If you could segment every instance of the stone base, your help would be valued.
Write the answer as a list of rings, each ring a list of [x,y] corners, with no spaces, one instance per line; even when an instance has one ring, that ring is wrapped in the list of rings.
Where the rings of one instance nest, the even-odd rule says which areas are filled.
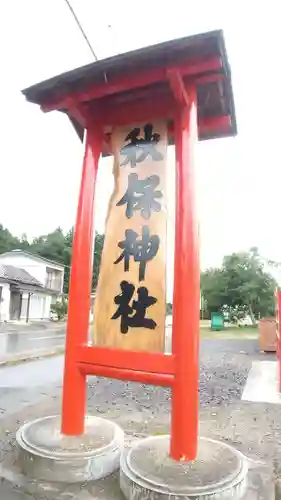
[[[176,462],[169,457],[170,435],[147,438],[136,443],[128,450],[124,451],[121,458],[120,481],[120,487],[127,500],[162,500],[166,499],[173,500],[212,500],[218,499],[224,500],[232,498],[236,500],[242,499],[247,489],[247,482],[248,466],[247,459],[238,451],[224,443],[205,438],[200,438],[197,459],[191,462]]]
[[[88,416],[85,423],[85,433],[80,436],[71,437],[62,435],[60,431],[61,421],[60,416],[51,416],[30,422],[22,426],[17,433],[16,437],[19,448],[18,457],[20,468],[23,474],[29,478],[44,481],[74,483],[97,480],[108,476],[119,468],[120,456],[124,441],[124,434],[121,428],[113,422],[98,417]]]

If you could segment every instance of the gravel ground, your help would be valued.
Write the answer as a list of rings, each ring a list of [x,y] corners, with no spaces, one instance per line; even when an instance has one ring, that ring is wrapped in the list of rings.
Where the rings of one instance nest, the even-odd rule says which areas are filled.
[[[253,340],[203,340],[201,344],[200,359],[200,369],[199,392],[201,408],[231,403],[240,399],[253,360],[260,358],[257,341]],[[169,412],[170,408],[171,393],[169,389],[155,387],[134,383],[122,382],[110,379],[96,378],[90,378],[88,386],[88,399],[90,408],[97,406],[99,412],[104,412],[107,407],[126,408],[130,411],[137,410],[137,411],[148,410],[154,413]]]
[[[256,340],[208,340],[201,342],[200,365],[200,433],[232,444],[253,459],[261,459],[271,466],[281,456],[279,448],[281,440],[281,414],[279,405],[271,405],[241,402],[241,396],[252,361],[261,358]],[[129,436],[138,437],[169,432],[169,423],[171,394],[169,389],[158,388],[134,383],[128,383],[107,379],[90,377],[88,385],[88,413],[93,414],[103,414],[120,424]],[[4,411],[0,418],[0,462],[7,468],[17,470],[15,459],[15,431],[24,421],[47,415],[59,413],[61,404],[60,389],[54,386],[45,390],[49,395],[35,405],[30,405],[12,417]],[[270,496],[251,497],[269,500]],[[7,389],[1,395],[7,398]],[[97,495],[95,498],[112,498],[109,496],[101,497]],[[266,359],[274,359],[274,356],[268,355]],[[12,395],[17,399],[17,392]],[[120,498],[114,494],[113,498]],[[38,496],[30,498],[44,498]]]

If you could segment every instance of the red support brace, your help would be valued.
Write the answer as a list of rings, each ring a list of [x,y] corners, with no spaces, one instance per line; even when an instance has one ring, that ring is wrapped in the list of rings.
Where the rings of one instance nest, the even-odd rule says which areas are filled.
[[[181,74],[176,70],[167,70],[167,78],[169,82],[171,90],[178,105],[187,106],[189,106],[189,99]]]
[[[139,351],[127,351],[122,349],[102,347],[97,346],[93,347],[79,347],[77,351],[77,358],[79,362],[94,366],[97,365],[107,367],[111,367],[123,369],[165,374],[173,376],[175,371],[175,358],[171,355],[168,356],[161,353],[154,353]]]
[[[171,457],[176,460],[195,460],[197,452],[198,428],[198,409],[199,343],[199,314],[200,284],[198,226],[195,210],[195,192],[193,162],[193,148],[197,138],[197,121],[196,88],[192,86],[188,92],[190,103],[189,107],[178,107],[178,112],[175,118],[176,175],[176,224],[174,278],[173,323],[172,351],[175,358],[175,378],[172,393],[171,444]]]
[[[78,368],[79,366],[80,371],[86,375],[92,375],[118,379],[127,381],[131,381],[138,382],[144,384],[151,384],[157,386],[166,386],[170,387],[173,385],[174,379],[172,375],[160,373],[155,373],[147,372],[143,370],[139,371],[134,369],[128,369],[105,366],[95,365],[83,363],[79,363]]]
[[[76,223],[73,241],[73,246],[69,300],[69,312],[67,328],[62,411],[62,433],[68,435],[78,435],[84,433],[84,428],[86,397],[86,373],[79,370],[77,355],[78,347],[87,344],[88,340],[90,301],[91,286],[92,280],[93,217],[95,185],[101,148],[102,135],[100,130],[95,130],[92,125],[87,134],[77,215]]]

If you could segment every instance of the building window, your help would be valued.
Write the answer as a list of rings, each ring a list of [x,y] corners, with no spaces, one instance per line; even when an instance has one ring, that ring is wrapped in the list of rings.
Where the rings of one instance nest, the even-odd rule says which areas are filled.
[[[46,284],[45,283],[46,288],[54,290],[59,291],[61,290],[62,278],[62,273],[59,271],[47,271]]]

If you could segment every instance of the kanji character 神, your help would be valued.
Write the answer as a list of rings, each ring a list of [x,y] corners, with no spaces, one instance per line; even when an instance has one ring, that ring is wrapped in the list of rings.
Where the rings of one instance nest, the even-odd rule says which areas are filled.
[[[146,263],[154,258],[158,251],[160,242],[160,239],[158,235],[154,235],[150,236],[148,226],[143,226],[142,231],[142,237],[138,241],[138,233],[131,229],[125,229],[125,239],[117,244],[123,251],[118,258],[113,264],[119,264],[124,258],[124,272],[129,271],[129,265],[131,255],[133,257],[135,262],[140,262],[139,271],[139,281],[143,281],[145,279]]]

